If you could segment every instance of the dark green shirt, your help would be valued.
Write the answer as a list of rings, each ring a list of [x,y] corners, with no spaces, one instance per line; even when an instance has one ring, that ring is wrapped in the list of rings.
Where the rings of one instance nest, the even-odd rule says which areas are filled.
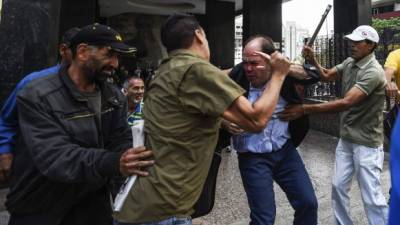
[[[385,97],[385,91],[386,81],[383,68],[382,67],[375,58],[373,53],[356,62],[351,58],[346,59],[343,63],[336,66],[338,72],[342,78],[342,98],[352,87],[357,87],[368,96],[364,100],[341,113],[341,125],[340,134],[342,138],[354,143],[371,147],[380,147],[383,143],[383,113]]]
[[[169,58],[163,61],[148,89],[145,96],[144,114],[146,139],[146,146],[154,151],[155,166],[149,168],[150,176],[138,178],[119,214],[115,214],[116,219],[121,222],[140,223],[158,221],[174,216],[181,217],[190,216],[193,212],[193,206],[199,197],[209,169],[218,137],[221,115],[234,100],[243,94],[245,91],[220,70],[196,55],[192,52],[185,50],[178,50],[171,53]]]

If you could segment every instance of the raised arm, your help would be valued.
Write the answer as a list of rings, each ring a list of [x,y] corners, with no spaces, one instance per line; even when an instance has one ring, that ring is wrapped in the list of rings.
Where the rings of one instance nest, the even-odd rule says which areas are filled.
[[[315,57],[314,50],[308,46],[305,46],[303,49],[303,54],[306,60],[307,60],[317,68],[320,73],[321,77],[321,80],[326,81],[333,81],[337,79],[338,75],[337,71],[335,68],[327,69],[322,67]]]
[[[267,87],[265,89],[257,101],[251,104],[245,97],[241,96],[234,101],[225,111],[223,114],[223,118],[238,125],[247,131],[258,132],[262,130],[271,117],[274,111],[279,98],[281,87],[286,76],[288,74],[290,65],[288,60],[281,54],[277,52],[274,53],[270,56],[260,52],[256,52],[261,56],[268,62],[269,62],[272,68],[272,75]]]

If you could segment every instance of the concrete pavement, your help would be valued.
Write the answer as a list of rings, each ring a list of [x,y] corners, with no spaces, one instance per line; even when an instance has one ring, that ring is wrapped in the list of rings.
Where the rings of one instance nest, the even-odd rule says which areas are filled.
[[[315,190],[319,205],[318,216],[318,224],[323,225],[328,225],[332,224],[331,198],[331,179],[333,170],[334,156],[334,152],[338,139],[334,137],[317,131],[311,130],[303,142],[298,149],[307,169],[309,173]],[[213,211],[207,216],[200,218],[203,225],[246,225],[249,221],[249,210],[247,204],[247,200],[242,185],[237,165],[237,157],[235,152],[228,153],[224,152],[222,161],[218,177],[216,199]],[[277,212],[275,225],[292,225],[294,212],[287,200],[285,195],[276,183],[275,186]],[[352,188],[350,193],[351,201],[350,207],[354,225],[367,225],[368,221],[365,215],[357,182],[353,180]],[[388,161],[385,159],[381,180],[384,194],[387,198],[390,185],[390,177],[388,169]]]
[[[331,199],[331,181],[334,158],[334,152],[338,139],[332,136],[316,131],[311,130],[304,141],[299,148],[299,152],[303,159],[306,167],[309,172],[319,202],[318,219],[320,225],[330,225],[332,222]],[[249,210],[247,204],[247,200],[243,189],[237,164],[237,157],[235,152],[228,153],[224,152],[218,177],[216,199],[213,211],[207,216],[200,218],[201,225],[244,225],[248,224]],[[276,202],[277,208],[276,225],[289,225],[293,224],[293,216],[294,212],[287,200],[285,195],[280,189],[278,185],[275,185]],[[355,180],[350,194],[351,198],[351,214],[355,225],[367,225],[368,223],[364,212],[359,189]],[[382,174],[382,185],[385,196],[388,197],[388,192],[390,185],[390,177],[388,169],[388,161],[385,160],[384,167]],[[4,208],[4,201],[7,190],[0,190],[0,225],[7,225],[8,215]]]

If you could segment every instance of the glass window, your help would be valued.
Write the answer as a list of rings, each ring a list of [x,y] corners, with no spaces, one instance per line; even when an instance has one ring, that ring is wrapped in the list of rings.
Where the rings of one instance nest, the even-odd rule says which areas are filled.
[[[0,0],[0,24],[1,22],[1,16],[2,4],[2,0]]]

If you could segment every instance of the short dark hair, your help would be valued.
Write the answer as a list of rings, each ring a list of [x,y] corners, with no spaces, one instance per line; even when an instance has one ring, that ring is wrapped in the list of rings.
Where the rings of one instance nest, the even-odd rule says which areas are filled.
[[[161,40],[163,44],[166,48],[168,52],[178,49],[184,49],[190,47],[192,43],[193,39],[195,35],[195,30],[201,28],[200,24],[194,16],[188,15],[172,15],[165,21],[161,28]]]
[[[60,43],[61,44],[65,44],[69,46],[70,46],[71,42],[70,44],[72,38],[78,33],[81,29],[77,27],[72,27],[74,28],[71,28],[66,31],[65,32],[61,38]]]
[[[78,27],[74,27],[65,31],[61,38],[60,42],[59,43],[59,48],[61,44],[65,44],[71,51],[72,52],[74,52],[74,50],[71,45],[71,40],[81,29]],[[58,57],[59,62],[62,58],[59,54]]]
[[[264,35],[254,35],[247,39],[244,46],[245,46],[250,42],[256,39],[260,39],[261,43],[261,50],[262,52],[267,54],[271,54],[276,51],[273,40],[268,36]]]
[[[132,80],[140,80],[144,82],[144,81],[141,77],[134,75],[135,76],[131,76],[126,79],[123,84],[123,88],[124,90],[128,90],[129,86],[129,82]]]

